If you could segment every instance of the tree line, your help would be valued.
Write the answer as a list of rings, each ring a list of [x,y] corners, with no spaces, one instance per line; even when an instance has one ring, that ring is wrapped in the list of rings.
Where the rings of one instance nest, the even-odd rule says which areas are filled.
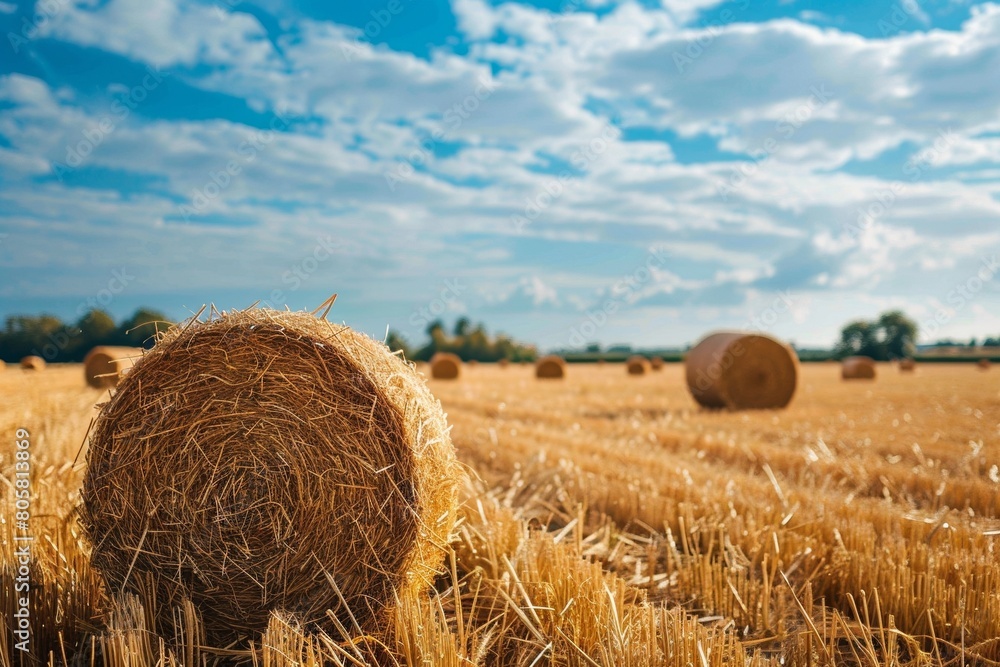
[[[118,345],[151,348],[157,332],[170,326],[165,315],[153,309],[140,308],[117,324],[105,310],[93,309],[72,323],[66,323],[54,315],[16,315],[7,317],[0,335],[0,359],[6,362],[15,362],[28,355],[39,356],[50,362],[79,362],[95,345]],[[415,347],[396,331],[390,330],[385,343],[394,351],[401,350],[407,359],[424,362],[438,352],[452,352],[463,359],[490,362],[505,359],[513,361],[532,361],[539,355],[536,346],[519,342],[504,334],[490,335],[483,323],[473,324],[467,317],[460,317],[449,332],[442,320],[433,321],[426,329],[427,342]],[[845,325],[833,350],[834,359],[861,354],[882,361],[912,357],[916,351],[917,324],[900,310],[884,312],[874,320],[855,320]],[[987,346],[1000,346],[1000,337],[987,337],[982,343]]]
[[[149,308],[141,308],[117,324],[106,311],[95,309],[86,313],[73,323],[67,323],[52,315],[16,315],[7,317],[0,335],[0,360],[14,364],[25,356],[34,355],[54,363],[82,361],[89,350],[98,345],[115,345],[151,348],[158,331],[165,331],[170,325],[165,315]],[[534,346],[522,344],[505,335],[489,335],[483,322],[473,325],[467,318],[459,318],[450,334],[440,320],[431,323],[427,330],[428,342],[415,348],[396,331],[389,331],[386,343],[393,351],[402,350],[407,360],[426,361],[437,352],[451,352],[459,355],[463,360],[494,361],[504,358],[514,361],[530,361],[536,359],[537,351]]]
[[[834,358],[841,359],[845,357],[857,355],[870,357],[878,361],[887,361],[913,357],[916,352],[917,323],[898,310],[884,312],[874,320],[856,320],[849,323],[842,329],[839,341],[833,351]],[[982,342],[983,347],[1000,347],[1000,336],[985,338]],[[944,346],[962,347],[967,345],[949,340],[940,340],[932,345],[933,347]],[[973,338],[968,342],[967,347],[977,347],[977,339]]]
[[[0,360],[13,363],[26,356],[33,355],[44,358],[48,362],[81,362],[90,349],[97,345],[118,345],[136,347],[151,347],[157,331],[164,331],[169,325],[165,315],[152,309],[141,308],[117,324],[106,311],[97,309],[91,310],[80,317],[76,322],[68,323],[53,315],[16,315],[7,317],[0,335]]]
[[[490,335],[483,323],[473,324],[467,317],[460,317],[456,322],[450,334],[441,320],[435,320],[428,325],[426,332],[428,339],[426,343],[419,347],[412,347],[407,340],[395,331],[390,330],[386,342],[393,351],[401,350],[407,359],[417,361],[428,361],[436,352],[447,352],[456,354],[465,361],[494,362],[504,358],[514,362],[535,360],[537,356],[537,348],[533,345],[520,343],[503,334]]]

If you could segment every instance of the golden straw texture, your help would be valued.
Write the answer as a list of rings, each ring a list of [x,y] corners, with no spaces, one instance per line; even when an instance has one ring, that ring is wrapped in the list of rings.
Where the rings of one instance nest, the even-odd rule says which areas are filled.
[[[841,373],[842,379],[848,380],[853,379],[875,379],[876,375],[876,364],[874,360],[868,357],[862,356],[854,356],[843,359],[841,365]]]
[[[46,366],[46,363],[44,359],[38,356],[30,355],[21,359],[20,364],[20,368],[28,370],[44,370]]]
[[[707,336],[688,353],[685,363],[687,385],[692,395],[701,406],[712,408],[743,409],[760,409],[783,408],[791,401],[797,386],[798,360],[794,350],[784,343],[765,335],[736,332],[719,332]]]
[[[89,386],[96,388],[107,388],[116,386],[119,380],[127,370],[131,368],[142,353],[142,348],[114,346],[96,346],[88,352],[83,363],[85,380]]]
[[[462,363],[460,358],[456,355],[451,353],[438,352],[432,356],[430,360],[431,372],[432,377],[436,379],[456,379],[460,376],[460,372]]]
[[[129,592],[157,601],[156,627],[169,636],[173,607],[188,597],[202,615],[209,645],[244,644],[266,630],[272,610],[335,633],[340,626],[365,632],[384,626],[394,602],[425,589],[438,571],[455,517],[459,471],[442,409],[416,372],[381,343],[311,315],[262,309],[220,314],[174,327],[124,375],[112,400],[103,406],[90,437],[81,520],[93,548],[92,561],[114,592]]]
[[[535,371],[536,378],[543,379],[559,379],[565,377],[566,363],[561,357],[554,355],[549,355],[541,358],[536,362]]]
[[[626,370],[629,375],[644,375],[652,371],[651,362],[643,356],[635,355],[628,358],[626,362]]]

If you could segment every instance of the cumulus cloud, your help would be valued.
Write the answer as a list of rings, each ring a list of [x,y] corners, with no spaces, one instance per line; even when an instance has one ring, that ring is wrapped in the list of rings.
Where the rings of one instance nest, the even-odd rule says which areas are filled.
[[[269,118],[278,112],[296,120],[262,140],[259,130],[232,119],[158,118],[135,114],[102,138],[82,166],[62,182],[51,170],[104,117],[71,89],[18,73],[1,77],[0,168],[13,187],[0,194],[10,224],[36,259],[45,251],[39,228],[67,233],[64,250],[101,247],[87,257],[112,263],[147,235],[177,254],[174,281],[238,288],[247,254],[267,269],[248,282],[281,287],[287,254],[306,252],[326,233],[344,240],[351,252],[323,269],[324,279],[364,276],[362,290],[379,300],[380,289],[415,294],[439,276],[477,275],[483,312],[563,312],[588,306],[639,259],[622,249],[669,248],[673,259],[629,298],[636,312],[666,314],[693,307],[740,320],[747,304],[779,289],[809,292],[810,312],[835,317],[834,300],[866,290],[884,290],[883,297],[932,291],[958,273],[969,253],[997,243],[1000,88],[983,84],[983,73],[1000,70],[1000,5],[976,7],[960,32],[933,30],[876,40],[786,19],[748,24],[740,16],[703,28],[685,27],[697,12],[720,4],[711,0],[666,0],[657,8],[624,1],[598,16],[581,6],[560,14],[520,4],[457,0],[452,4],[465,49],[436,48],[427,58],[366,43],[355,29],[301,16],[271,37],[250,14],[187,2],[76,1],[46,26],[47,37],[111,52],[144,64],[171,69],[190,86],[243,100]],[[211,269],[183,255],[183,248],[198,243],[219,262]],[[40,276],[29,288],[40,294],[73,288]],[[885,165],[886,156],[904,145],[913,151]],[[651,133],[638,139],[627,133],[638,128]],[[485,246],[468,252],[473,235]],[[84,275],[87,262],[66,269]],[[546,243],[563,253],[541,253]],[[935,148],[943,131],[952,139]],[[243,256],[231,252],[238,238]]]

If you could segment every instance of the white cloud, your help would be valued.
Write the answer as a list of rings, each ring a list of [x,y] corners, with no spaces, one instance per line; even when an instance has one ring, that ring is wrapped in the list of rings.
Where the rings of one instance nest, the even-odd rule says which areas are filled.
[[[239,62],[243,66],[254,66],[276,57],[264,30],[256,19],[245,13],[231,13],[221,9],[221,5],[211,6],[172,0],[70,0],[72,4],[51,16],[40,28],[42,35],[124,54],[143,62],[160,67],[185,66],[191,67],[197,64],[224,65]]]
[[[48,27],[52,37],[112,51],[145,63],[184,69],[185,83],[245,99],[263,112],[286,108],[313,121],[273,138],[247,162],[238,149],[256,130],[231,121],[131,119],[114,130],[86,160],[86,166],[139,173],[156,185],[138,194],[36,181],[102,118],[69,91],[17,74],[0,78],[0,131],[14,146],[0,148],[0,168],[13,186],[0,195],[12,227],[34,238],[23,247],[38,265],[49,234],[66,234],[59,252],[79,257],[81,248],[102,248],[89,259],[114,263],[145,237],[154,239],[172,259],[170,281],[220,288],[279,286],[289,258],[324,232],[350,240],[353,256],[324,269],[324,281],[348,281],[377,300],[382,289],[418,295],[430,275],[477,275],[489,306],[553,311],[556,304],[585,305],[615,280],[618,248],[669,247],[675,260],[636,294],[635,307],[660,312],[698,302],[715,316],[741,318],[740,303],[788,286],[808,293],[808,311],[824,321],[844,313],[831,302],[874,289],[873,300],[932,292],[962,271],[964,258],[987,247],[999,247],[1000,188],[991,167],[999,163],[1000,88],[984,84],[983,72],[1000,70],[1000,6],[978,8],[961,32],[934,31],[876,40],[787,20],[699,29],[679,28],[695,12],[718,3],[698,0],[671,2],[656,10],[625,1],[600,18],[586,11],[559,15],[518,4],[454,0],[459,28],[470,42],[468,57],[438,49],[427,59],[365,44],[351,28],[299,18],[274,48],[254,17],[182,2],[113,0],[75,4]],[[926,149],[945,128],[955,136],[857,240],[846,232],[894,179],[836,172],[849,161],[871,159],[906,141]],[[233,158],[241,171],[201,212],[251,225],[253,232],[217,224],[177,224],[177,197],[188,202]],[[605,136],[612,117],[627,128],[649,127],[729,151],[767,153],[757,162],[724,162],[679,143]],[[599,271],[586,261],[537,258],[539,243],[564,248],[601,247]],[[42,278],[11,288],[42,294],[74,289],[74,282]],[[510,221],[534,201],[540,212],[520,234]],[[403,163],[417,168],[392,191],[384,175]],[[673,57],[701,39],[699,56],[679,72]],[[754,166],[725,199],[718,186],[748,164]],[[73,281],[86,276],[88,261],[68,261]],[[216,263],[209,265],[185,250],[196,243]],[[493,240],[470,250],[467,238],[478,234]],[[500,31],[515,38],[503,45],[489,40]],[[573,177],[559,182],[563,163],[573,165]],[[816,86],[829,89],[829,100],[817,104]],[[637,260],[622,251],[621,271]],[[249,279],[243,265],[259,267]]]
[[[497,26],[491,6],[484,0],[453,0],[452,7],[458,22],[458,27],[468,40],[473,40],[487,39],[493,35]]]

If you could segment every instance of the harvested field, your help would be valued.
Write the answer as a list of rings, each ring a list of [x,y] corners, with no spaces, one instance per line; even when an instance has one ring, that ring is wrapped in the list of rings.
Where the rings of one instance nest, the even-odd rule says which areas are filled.
[[[305,635],[293,617],[275,616],[257,648],[257,664],[548,665],[787,665],[992,664],[1000,658],[1000,397],[1000,381],[968,364],[923,364],[917,376],[881,371],[876,383],[843,383],[837,364],[802,364],[796,398],[786,410],[729,412],[700,410],[687,391],[682,364],[666,364],[660,373],[630,378],[621,364],[574,365],[561,384],[538,383],[532,367],[483,365],[458,381],[428,381],[447,413],[460,459],[479,479],[467,483],[447,575],[438,578],[434,594],[398,607],[391,627],[374,637],[343,628],[343,636]],[[114,665],[196,664],[252,656],[221,653],[200,648],[197,613],[182,605],[180,635],[160,641],[144,631],[144,612],[136,598],[107,600],[81,549],[81,532],[70,512],[78,503],[83,470],[73,464],[92,416],[95,394],[80,382],[80,366],[51,365],[45,374],[2,373],[0,419],[9,442],[0,452],[5,479],[15,480],[14,433],[21,426],[30,432],[32,481],[32,651],[42,662]],[[9,484],[4,497],[0,612],[9,626],[15,605],[14,491]],[[4,665],[22,661],[8,633],[0,647]]]

